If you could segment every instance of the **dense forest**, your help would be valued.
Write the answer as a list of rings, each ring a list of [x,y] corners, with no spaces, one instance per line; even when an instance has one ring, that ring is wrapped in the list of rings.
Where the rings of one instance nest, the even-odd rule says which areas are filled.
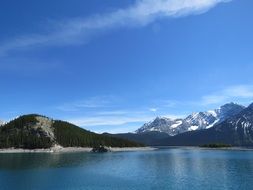
[[[119,138],[111,137],[104,135],[97,134],[78,127],[72,124],[66,122],[60,121],[55,121],[53,125],[53,127],[55,130],[55,134],[56,140],[61,146],[66,147],[78,147],[76,146],[83,147],[95,147],[100,146],[121,147],[138,147],[143,145],[136,143],[126,140],[121,139]]]
[[[76,126],[67,122],[56,120],[52,120],[46,117],[34,114],[30,115],[25,115],[13,120],[6,124],[0,127],[0,148],[21,148],[28,149],[45,148],[49,148],[56,144],[60,145],[64,147],[96,147],[100,146],[121,147],[138,147],[143,145],[136,143],[130,141],[98,134],[91,132]],[[47,126],[43,123],[39,123],[38,117],[44,119]],[[52,131],[53,135],[50,136],[50,130]]]

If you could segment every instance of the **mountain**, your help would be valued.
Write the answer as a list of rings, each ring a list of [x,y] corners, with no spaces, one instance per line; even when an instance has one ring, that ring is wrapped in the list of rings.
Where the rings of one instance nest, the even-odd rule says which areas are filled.
[[[4,122],[0,120],[0,125],[1,127],[4,123]]]
[[[59,145],[65,147],[96,147],[102,145],[102,146],[119,147],[137,147],[142,146],[141,144],[132,142],[125,140],[104,135],[97,134],[78,127],[70,123],[58,120],[54,120],[44,116],[33,114],[29,115],[25,115],[11,121],[1,126],[0,131],[0,148],[22,148],[26,149],[45,148],[50,148],[55,145]]]
[[[182,125],[184,121],[183,119],[177,119],[173,120],[169,118],[163,117],[158,117],[151,122],[145,124],[140,128],[137,130],[136,131],[137,134],[151,132],[153,131],[158,132],[166,133],[173,136],[174,135],[175,135],[178,133],[177,128],[178,130],[178,126],[182,126]]]
[[[181,146],[179,145],[197,146],[205,144],[217,143],[221,143],[230,144],[234,146],[253,146],[253,103],[249,106],[236,115],[225,120],[217,124],[213,127],[208,129],[183,133],[176,136],[166,138],[160,141],[160,145],[172,145]]]
[[[206,129],[213,127],[216,124],[220,123],[225,120],[231,117],[232,117],[242,111],[245,107],[234,103],[230,103],[222,106],[218,109],[213,110],[204,112],[200,112],[194,113],[188,116],[184,119],[172,119],[164,117],[158,117],[154,120],[151,122],[144,124],[142,127],[135,131],[138,134],[153,131],[161,132],[169,134],[170,136],[174,136],[188,131],[192,131]]]

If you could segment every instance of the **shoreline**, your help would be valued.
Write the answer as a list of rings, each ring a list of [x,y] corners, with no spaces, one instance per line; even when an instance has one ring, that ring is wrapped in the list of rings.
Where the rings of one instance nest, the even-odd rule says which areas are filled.
[[[0,154],[7,153],[69,153],[84,152],[91,153],[93,148],[87,147],[66,147],[57,146],[47,149],[18,149],[14,148],[0,149]],[[157,149],[158,148],[148,147],[122,147],[124,148],[118,147],[106,147],[108,150],[108,152],[126,152],[145,151],[152,151]]]
[[[154,148],[161,149],[174,148],[178,148],[193,149],[208,150],[231,150],[246,151],[253,151],[253,147],[242,147],[236,146],[232,147],[234,146],[230,147],[222,147],[214,148],[208,147],[192,146],[154,146]]]
[[[207,147],[189,146],[157,146],[151,147],[149,146],[147,147],[104,147],[109,150],[107,151],[110,152],[129,152],[148,151],[153,151],[159,149],[181,148],[190,149],[209,150],[216,150],[245,151],[253,151],[253,147],[232,147],[212,148]],[[89,147],[62,147],[57,145],[53,147],[48,149],[20,149],[12,148],[0,149],[0,155],[6,153],[76,153],[81,152],[92,153],[93,148]]]

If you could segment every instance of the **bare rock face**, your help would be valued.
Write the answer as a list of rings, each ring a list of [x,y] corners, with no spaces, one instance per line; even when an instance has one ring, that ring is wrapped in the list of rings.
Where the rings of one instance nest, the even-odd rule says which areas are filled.
[[[42,132],[45,136],[50,138],[51,140],[55,140],[53,125],[53,123],[54,121],[46,117],[38,116],[36,116],[36,120],[39,121],[32,127],[34,128],[42,131]]]

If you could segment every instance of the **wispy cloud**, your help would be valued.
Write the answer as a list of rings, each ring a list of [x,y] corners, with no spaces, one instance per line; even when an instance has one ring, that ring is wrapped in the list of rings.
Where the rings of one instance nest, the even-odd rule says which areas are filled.
[[[135,130],[140,127],[145,123],[150,121],[154,119],[156,116],[145,112],[137,111],[128,111],[123,114],[117,115],[111,114],[113,115],[99,115],[89,116],[79,117],[67,119],[68,121],[77,125],[85,128],[90,129],[93,131],[102,132],[115,132],[115,130],[118,132],[130,132]],[[181,118],[180,116],[170,115],[164,115],[164,117],[167,117],[175,119],[176,118]]]
[[[77,124],[77,125],[85,127],[86,126],[114,126],[123,125],[131,123],[146,122],[151,120],[152,118],[153,120],[153,116],[148,116],[142,115],[144,116],[103,116],[85,117],[75,118],[70,120],[70,122]]]
[[[115,131],[116,128],[118,132],[125,132],[134,131],[145,123],[150,121],[159,115],[160,116],[164,116],[172,118],[179,118],[180,116],[165,114],[162,112],[160,112],[158,108],[151,106],[147,106],[129,107],[128,104],[132,104],[126,100],[111,95],[109,96],[99,96],[87,98],[85,100],[66,103],[56,107],[57,110],[61,112],[61,115],[65,115],[64,119],[79,126],[93,131],[102,132]]]
[[[159,110],[156,108],[149,108],[149,111],[153,112],[157,112]]]
[[[165,112],[167,111],[165,110],[170,110],[170,112],[174,110],[177,111],[181,110],[183,112],[180,114],[185,115],[189,114],[192,112],[200,111],[204,111],[207,109],[212,109],[217,108],[222,105],[227,103],[232,102],[238,103],[247,106],[248,104],[253,102],[253,85],[232,85],[216,91],[214,91],[209,94],[200,95],[191,100],[184,99],[184,100],[177,101],[179,100],[162,100],[158,101],[156,107],[158,107],[160,112],[161,110]]]
[[[234,85],[236,86],[231,86],[212,93],[208,95],[200,96],[198,101],[191,100],[179,101],[160,101],[159,105],[151,106],[146,106],[137,108],[129,109],[124,109],[127,102],[115,102],[113,98],[112,99],[104,97],[95,97],[69,104],[62,107],[62,111],[69,113],[69,111],[75,111],[79,110],[78,116],[73,116],[65,119],[70,122],[82,127],[101,132],[111,131],[109,132],[116,131],[113,129],[117,129],[117,132],[127,132],[132,131],[136,129],[145,123],[151,121],[157,116],[167,117],[173,119],[179,118],[183,118],[187,115],[195,111],[205,111],[210,108],[210,109],[217,108],[223,104],[233,101],[234,102],[247,105],[253,101],[253,85]],[[174,114],[178,109],[187,110],[187,111],[180,114]],[[87,115],[83,111],[88,109]],[[118,109],[119,107],[124,108],[122,109]]]
[[[221,104],[226,103],[230,101],[238,101],[241,103],[245,102],[250,103],[248,102],[253,101],[253,85],[238,85],[234,86],[228,87],[220,91],[209,95],[203,96],[201,100],[201,104],[204,105]]]
[[[158,19],[162,18],[179,17],[191,14],[201,14],[220,3],[231,1],[229,0],[138,0],[131,6],[124,9],[119,9],[113,12],[103,14],[99,14],[86,18],[72,19],[65,21],[56,21],[51,28],[51,32],[46,33],[30,34],[20,36],[0,44],[0,55],[5,55],[12,51],[43,46],[59,46],[75,44],[82,44],[87,42],[90,38],[90,37],[99,32],[115,28],[126,27],[135,27],[148,25]]]
[[[112,103],[113,99],[116,99],[116,97],[108,96],[94,96],[96,97],[85,98],[87,99],[72,102],[61,104],[63,105],[56,106],[56,109],[61,111],[68,112],[75,112],[80,111],[84,109],[91,109],[108,107],[112,106]]]

